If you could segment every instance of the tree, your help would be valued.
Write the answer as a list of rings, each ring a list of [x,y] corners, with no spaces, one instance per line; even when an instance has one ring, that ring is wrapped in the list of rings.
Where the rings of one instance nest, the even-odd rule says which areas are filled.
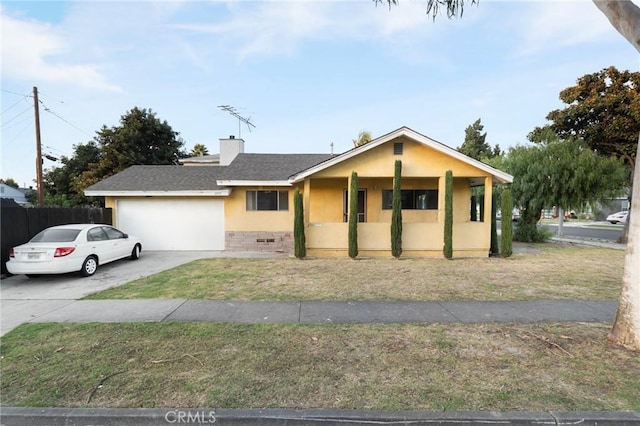
[[[61,166],[46,170],[43,176],[43,180],[45,204],[49,206],[72,207],[91,205],[100,205],[101,201],[94,198],[85,197],[82,191],[78,190],[76,183],[81,177],[91,166],[95,166],[101,159],[101,150],[93,140],[85,144],[79,144],[75,145],[72,157],[63,156],[60,158]]]
[[[480,160],[484,158],[491,158],[500,153],[500,148],[496,146],[497,151],[495,154],[491,147],[486,141],[487,132],[482,133],[484,127],[481,123],[481,119],[480,118],[465,129],[465,139],[462,145],[458,149],[458,151],[468,156],[477,160]]]
[[[613,66],[595,73],[584,75],[577,80],[577,84],[561,91],[559,97],[568,106],[550,112],[546,118],[551,121],[550,128],[562,138],[577,137],[581,138],[594,150],[603,155],[613,155],[623,158],[632,168],[635,164],[637,140],[640,129],[640,72],[619,71]],[[534,129],[529,139],[535,140],[540,133],[544,131],[545,127]]]
[[[361,130],[363,131],[360,131],[357,138],[353,140],[352,141],[354,145],[354,147],[358,147],[365,144],[370,142],[372,140],[372,136],[370,132],[365,130]]]
[[[633,171],[631,208],[629,216],[629,235],[625,257],[625,271],[623,277],[622,290],[615,321],[609,340],[615,344],[624,346],[640,352],[640,219],[636,219],[640,216],[640,168],[636,160]],[[640,7],[629,0],[592,0],[597,8],[605,15],[613,27],[640,53]],[[434,20],[437,15],[439,5],[445,6],[448,17],[462,16],[464,0],[427,0],[427,13],[432,13]],[[640,150],[640,132],[638,138],[638,148],[636,152],[636,159]],[[389,5],[397,4],[398,0],[386,0]],[[473,5],[479,0],[472,0]]]
[[[306,243],[304,223],[303,198],[299,188],[296,188],[294,195],[294,251],[295,257],[301,259],[306,256]]]
[[[448,170],[445,175],[445,210],[444,233],[444,242],[443,253],[445,258],[451,259],[453,255],[453,245],[452,241],[453,237],[453,180],[452,170]]]
[[[513,206],[510,188],[506,188],[502,191],[501,202],[501,214],[502,218],[501,241],[501,257],[509,257],[512,255],[513,229],[512,214]]]
[[[189,156],[193,157],[204,156],[209,154],[208,149],[205,145],[201,144],[196,144],[192,149],[189,154]]]
[[[349,192],[349,209],[348,232],[348,253],[351,258],[357,257],[358,253],[358,238],[357,234],[358,214],[358,174],[353,170],[351,177],[351,182]]]
[[[402,163],[399,159],[395,161],[392,207],[391,232],[391,247],[392,255],[396,258],[400,258],[402,251],[402,216],[401,193],[401,177]]]
[[[547,131],[543,141],[526,146],[519,145],[510,149],[505,159],[505,169],[515,177],[511,188],[514,205],[520,208],[520,219],[514,235],[516,241],[539,242],[544,239],[537,229],[541,209],[555,206],[561,208],[582,208],[585,204],[609,199],[618,195],[623,191],[627,180],[627,170],[620,159],[598,155],[581,141],[575,139],[563,140],[559,138],[551,131]]]
[[[6,179],[0,179],[0,183],[3,183],[11,187],[18,189],[19,188],[19,184],[12,178],[10,177]]]
[[[495,255],[499,254],[499,246],[497,234],[497,222],[496,216],[497,210],[498,196],[496,191],[494,190],[492,194],[491,224],[490,254]]]
[[[571,137],[575,135],[581,138],[594,150],[601,154],[619,156],[633,170],[635,163],[638,133],[640,133],[640,72],[619,71],[613,66],[598,72],[580,77],[577,81],[577,85],[567,88],[560,92],[560,99],[568,106],[563,109],[550,112],[547,117],[551,124],[534,130],[529,137],[534,141],[549,128],[563,138]],[[626,243],[628,236],[628,222],[626,222],[624,230],[619,242]]]
[[[185,155],[181,150],[184,143],[168,123],[157,118],[155,113],[150,110],[135,107],[120,118],[120,126],[108,128],[104,126],[97,133],[95,141],[100,149],[101,157],[99,162],[90,166],[75,183],[75,189],[81,193],[87,187],[136,164],[143,165],[165,165],[176,164],[178,159]]]

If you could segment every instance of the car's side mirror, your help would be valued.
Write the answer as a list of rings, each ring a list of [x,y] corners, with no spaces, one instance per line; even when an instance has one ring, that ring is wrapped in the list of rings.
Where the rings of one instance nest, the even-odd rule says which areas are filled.
[[[129,238],[128,234],[124,233],[126,234],[123,234],[122,238],[126,239]]]

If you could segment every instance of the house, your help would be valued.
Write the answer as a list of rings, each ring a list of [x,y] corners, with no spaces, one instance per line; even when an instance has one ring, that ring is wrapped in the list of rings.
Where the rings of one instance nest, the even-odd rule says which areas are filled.
[[[32,206],[31,205],[27,198],[27,193],[34,191],[28,188],[24,189],[19,188],[15,188],[4,183],[0,183],[0,198],[12,199],[18,204],[24,207]]]
[[[490,216],[493,185],[512,182],[512,176],[462,154],[407,127],[403,127],[341,154],[253,154],[244,152],[244,140],[231,137],[220,140],[219,162],[206,167],[164,166],[133,166],[86,189],[85,196],[105,196],[105,206],[113,208],[115,225],[142,238],[147,250],[164,250],[293,251],[293,195],[296,187],[303,193],[304,217],[308,256],[346,256],[348,249],[348,192],[352,171],[358,173],[358,245],[361,256],[390,256],[391,200],[395,160],[402,161],[403,256],[443,256],[445,174],[450,169],[454,175],[453,208],[454,213],[453,236],[454,256],[487,257],[490,245]],[[482,216],[471,221],[471,196],[473,187],[484,187]]]

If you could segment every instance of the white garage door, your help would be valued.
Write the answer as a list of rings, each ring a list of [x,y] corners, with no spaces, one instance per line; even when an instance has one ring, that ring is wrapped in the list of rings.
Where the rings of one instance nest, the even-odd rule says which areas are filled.
[[[126,232],[141,238],[143,243],[143,250],[224,250],[224,201],[219,199],[215,200],[176,200],[147,199],[143,200],[117,200],[117,227]]]

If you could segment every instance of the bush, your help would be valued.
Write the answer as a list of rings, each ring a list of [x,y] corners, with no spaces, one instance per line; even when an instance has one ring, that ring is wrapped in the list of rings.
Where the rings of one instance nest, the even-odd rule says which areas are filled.
[[[295,257],[300,259],[306,257],[306,242],[304,226],[304,221],[303,202],[302,195],[298,187],[296,189],[294,195],[294,251]]]
[[[358,253],[357,231],[358,217],[358,175],[354,170],[351,177],[351,183],[349,191],[349,212],[348,235],[348,253],[351,258],[357,257]]]
[[[498,242],[496,216],[498,199],[498,195],[495,190],[492,194],[491,222],[491,233],[490,254],[495,255],[499,254],[499,244]]]
[[[391,230],[391,246],[392,254],[395,258],[399,258],[402,252],[402,221],[401,198],[401,174],[402,164],[400,160],[396,160],[395,164],[392,209]]]
[[[450,259],[452,258],[453,250],[452,243],[453,209],[453,181],[452,170],[447,170],[445,177],[445,212],[444,235],[444,242],[443,253],[445,258]]]
[[[512,255],[513,233],[513,228],[512,215],[513,207],[510,189],[507,188],[502,191],[501,208],[502,223],[501,238],[501,253],[502,257],[509,257]]]

